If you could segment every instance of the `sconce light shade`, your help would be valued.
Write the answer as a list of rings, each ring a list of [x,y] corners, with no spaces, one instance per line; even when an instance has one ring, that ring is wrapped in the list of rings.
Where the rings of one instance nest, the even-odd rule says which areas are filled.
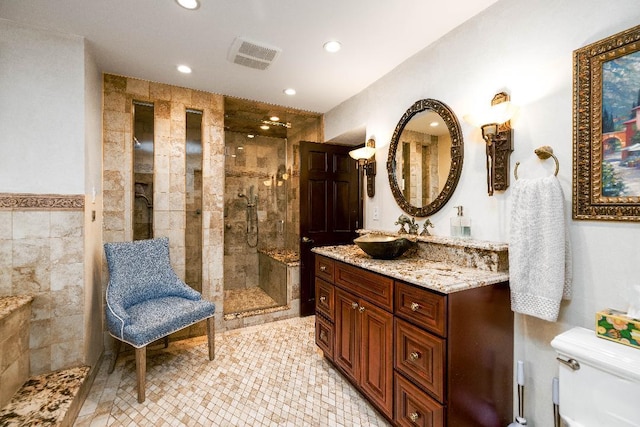
[[[517,109],[509,101],[508,93],[502,92],[495,95],[491,103],[491,107],[475,115],[466,115],[465,120],[477,127],[481,128],[482,136],[486,143],[487,185],[489,197],[493,195],[495,191],[505,191],[509,185],[510,155],[513,150],[512,133],[510,122]]]
[[[357,160],[357,166],[362,168],[366,176],[367,192],[368,197],[374,197],[375,193],[375,177],[376,173],[375,148],[375,140],[370,138],[364,146],[349,152],[350,157]]]
[[[464,120],[475,127],[481,127],[487,124],[496,124],[501,125],[510,120],[516,113],[517,109],[509,100],[500,102],[492,105],[480,111],[464,115]],[[494,97],[493,103],[496,99],[496,97],[501,100],[504,95],[508,100],[508,96],[505,92],[498,94]]]
[[[368,160],[372,158],[375,154],[375,147],[365,146],[351,151],[350,150],[349,154],[352,158],[359,161],[362,160]]]

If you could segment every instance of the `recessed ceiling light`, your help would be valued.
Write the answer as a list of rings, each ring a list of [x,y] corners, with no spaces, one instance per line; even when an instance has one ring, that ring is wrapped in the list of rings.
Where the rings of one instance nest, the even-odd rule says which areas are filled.
[[[332,41],[327,41],[323,46],[324,50],[330,53],[334,53],[339,51],[341,48],[341,43],[335,40],[330,40]]]
[[[260,129],[267,130],[270,128],[268,125],[262,125],[261,124]]]
[[[430,125],[432,127],[436,127],[440,124],[438,122],[434,121],[435,122],[431,122]]]
[[[186,9],[192,10],[197,9],[200,5],[198,0],[176,0],[177,3],[182,7]]]
[[[271,116],[270,119],[272,121],[278,121],[281,119],[277,116]]]
[[[244,147],[242,146],[239,146],[238,145],[237,150],[241,151],[244,150]]]
[[[251,139],[255,137],[255,135],[253,134],[248,134],[247,137]]]
[[[178,71],[185,74],[189,74],[193,71],[192,70],[189,66],[185,65],[178,65],[177,68]]]
[[[291,96],[296,94],[296,90],[292,88],[287,88],[289,89],[285,89],[284,92],[286,95],[290,95]]]

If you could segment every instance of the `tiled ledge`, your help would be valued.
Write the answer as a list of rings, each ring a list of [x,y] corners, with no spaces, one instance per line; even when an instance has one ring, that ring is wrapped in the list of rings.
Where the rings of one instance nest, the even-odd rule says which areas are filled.
[[[258,252],[268,256],[279,262],[283,263],[290,267],[294,267],[300,265],[299,255],[298,253],[290,250],[278,249],[259,249]]]
[[[14,394],[29,377],[30,369],[29,337],[31,313],[31,304],[33,296],[8,296],[0,297],[0,408],[10,401]]]
[[[28,304],[33,300],[33,296],[27,295],[19,295],[17,296],[4,296],[0,297],[0,320],[2,320],[10,314],[23,306]]]
[[[62,427],[71,426],[75,420],[84,400],[80,397],[88,392],[88,377],[90,369],[87,365],[37,376],[30,378],[16,393],[11,401],[4,408],[0,408],[0,426],[14,427],[23,426]]]

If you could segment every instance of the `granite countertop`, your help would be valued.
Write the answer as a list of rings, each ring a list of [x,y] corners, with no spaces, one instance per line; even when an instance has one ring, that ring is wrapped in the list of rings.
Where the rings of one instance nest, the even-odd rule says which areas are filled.
[[[430,261],[417,256],[411,251],[395,260],[380,260],[372,258],[355,245],[317,247],[311,250],[317,254],[331,258],[415,285],[446,294],[479,287],[509,281],[508,271],[491,271],[458,265],[452,262]]]
[[[32,302],[34,296],[26,295],[20,295],[16,296],[0,296],[0,320],[6,317],[14,311],[27,304]]]

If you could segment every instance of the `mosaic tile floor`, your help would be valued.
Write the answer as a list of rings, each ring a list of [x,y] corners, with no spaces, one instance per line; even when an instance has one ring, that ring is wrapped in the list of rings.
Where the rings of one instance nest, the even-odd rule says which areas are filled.
[[[138,404],[136,398],[135,366],[133,356],[121,356],[113,373],[107,376],[108,357],[102,365],[74,426],[253,426],[385,426],[389,425],[323,357],[314,342],[314,316],[285,320],[228,331],[216,335],[216,360],[209,362],[207,357],[206,337],[199,337],[170,344],[169,348],[149,351],[147,363],[147,396],[144,404]]]
[[[260,287],[250,287],[250,288],[234,290],[226,290],[224,293],[224,314],[237,313],[257,310],[269,308],[277,306],[279,304]]]

